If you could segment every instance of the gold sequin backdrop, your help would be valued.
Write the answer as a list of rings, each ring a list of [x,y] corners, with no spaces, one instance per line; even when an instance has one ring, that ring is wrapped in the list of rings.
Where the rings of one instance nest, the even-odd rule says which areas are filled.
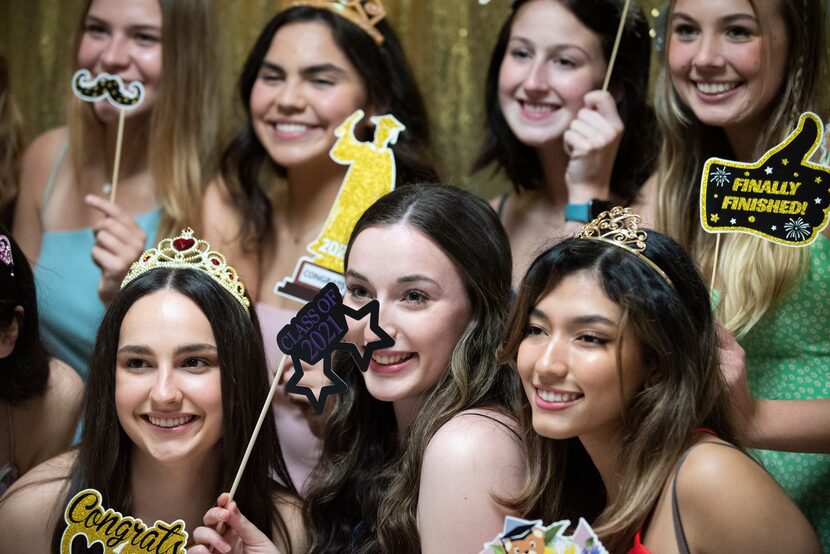
[[[507,14],[510,0],[385,0],[389,19],[400,36],[415,71],[428,106],[436,149],[442,161],[442,172],[448,182],[462,186],[485,196],[490,196],[507,186],[499,177],[494,179],[485,171],[470,178],[468,169],[482,137],[483,85],[490,54],[499,29]],[[0,0],[0,51],[9,63],[13,94],[23,116],[25,139],[29,141],[40,133],[62,122],[62,104],[73,70],[71,46],[72,36],[85,0]],[[223,113],[231,129],[240,116],[234,94],[235,81],[245,56],[260,30],[275,12],[279,0],[215,0],[219,12],[221,56],[218,61],[223,75]],[[660,0],[647,0],[640,3],[649,11]]]

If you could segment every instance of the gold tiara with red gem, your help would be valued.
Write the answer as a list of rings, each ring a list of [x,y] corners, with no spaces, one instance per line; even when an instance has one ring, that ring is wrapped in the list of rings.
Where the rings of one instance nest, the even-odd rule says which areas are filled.
[[[628,208],[618,207],[601,213],[592,221],[584,226],[574,237],[578,239],[599,240],[621,248],[636,256],[652,268],[673,287],[672,281],[661,268],[644,254],[648,234],[639,228],[641,217],[633,212]]]
[[[156,248],[152,248],[144,252],[132,266],[121,284],[121,288],[145,272],[158,268],[194,269],[205,272],[238,300],[245,310],[249,311],[250,302],[245,293],[245,286],[240,282],[236,270],[226,263],[224,256],[218,252],[210,250],[209,242],[193,237],[193,229],[185,228],[179,236],[172,238],[166,238],[160,241]]]
[[[375,27],[386,15],[382,0],[283,0],[283,9],[300,6],[307,6],[317,8],[326,9],[338,15],[347,19],[362,29],[371,36],[378,45],[384,44],[384,37]]]

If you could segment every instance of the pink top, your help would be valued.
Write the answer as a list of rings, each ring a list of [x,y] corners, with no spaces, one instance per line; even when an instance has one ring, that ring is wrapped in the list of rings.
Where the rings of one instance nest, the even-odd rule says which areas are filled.
[[[316,464],[321,454],[322,442],[312,433],[307,414],[312,413],[306,400],[291,400],[282,386],[276,390],[272,406],[281,447],[288,471],[300,494],[303,495],[307,487],[307,478]],[[256,309],[262,331],[269,370],[269,378],[272,379],[283,354],[278,348],[276,342],[277,334],[296,312],[280,309],[261,303],[256,303]]]

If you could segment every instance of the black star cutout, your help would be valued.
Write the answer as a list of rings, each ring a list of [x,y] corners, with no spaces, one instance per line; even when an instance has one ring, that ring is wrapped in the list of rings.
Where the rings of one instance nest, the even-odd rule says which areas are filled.
[[[360,320],[368,314],[370,318],[369,324],[370,328],[379,339],[366,344],[364,350],[363,354],[361,354],[356,344],[349,342],[341,342],[336,345],[334,349],[344,351],[350,354],[362,372],[367,371],[372,356],[375,351],[392,346],[396,343],[393,338],[380,327],[379,322],[379,302],[375,299],[366,304],[357,311],[345,305],[342,305],[343,314],[348,317],[354,320]]]
[[[323,375],[331,381],[331,383],[320,388],[319,396],[315,396],[313,389],[307,386],[298,385],[304,375],[301,358],[293,352],[291,355],[295,370],[293,375],[286,384],[286,390],[287,392],[306,396],[317,414],[322,414],[328,395],[343,392],[348,388],[346,383],[332,370],[332,353],[330,352],[323,357],[324,367]]]

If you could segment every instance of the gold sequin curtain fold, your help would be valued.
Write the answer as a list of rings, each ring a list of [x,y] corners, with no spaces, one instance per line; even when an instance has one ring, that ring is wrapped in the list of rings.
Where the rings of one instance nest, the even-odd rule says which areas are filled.
[[[465,187],[488,198],[506,186],[503,181],[484,172],[473,177],[468,176],[468,169],[480,143],[483,126],[483,89],[489,57],[499,29],[508,12],[510,0],[385,0],[389,19],[401,38],[428,105],[436,149],[442,162],[442,172],[447,182]],[[73,70],[71,42],[85,0],[0,0],[0,52],[8,60],[13,93],[22,114],[26,141],[63,121],[63,103]],[[222,110],[228,129],[233,130],[240,119],[235,82],[246,54],[261,29],[279,6],[278,0],[215,0],[220,28],[222,87]],[[642,3],[649,9],[659,2],[655,0]]]

